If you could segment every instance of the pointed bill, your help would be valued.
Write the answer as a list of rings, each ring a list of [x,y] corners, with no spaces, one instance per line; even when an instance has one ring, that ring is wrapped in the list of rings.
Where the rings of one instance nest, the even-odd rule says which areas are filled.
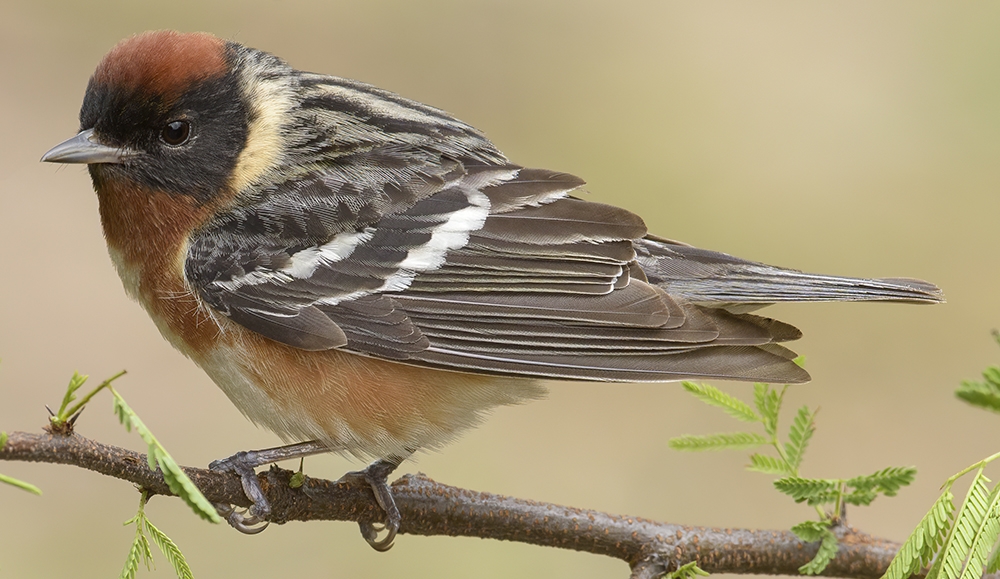
[[[84,163],[88,164],[99,163],[121,163],[127,154],[127,150],[108,146],[99,142],[93,134],[93,129],[86,129],[75,136],[57,145],[44,154],[41,159],[42,162],[71,163]]]

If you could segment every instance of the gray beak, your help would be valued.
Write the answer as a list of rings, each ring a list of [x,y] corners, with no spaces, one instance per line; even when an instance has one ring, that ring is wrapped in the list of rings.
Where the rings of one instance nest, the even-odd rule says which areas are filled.
[[[41,159],[42,162],[71,163],[84,163],[88,164],[107,163],[115,164],[122,163],[127,154],[127,150],[107,146],[98,142],[93,134],[93,129],[86,129],[75,136],[57,145],[44,154]]]

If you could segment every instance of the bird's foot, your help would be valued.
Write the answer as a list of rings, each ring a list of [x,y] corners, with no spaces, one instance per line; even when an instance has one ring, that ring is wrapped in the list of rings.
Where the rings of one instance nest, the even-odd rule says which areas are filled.
[[[260,485],[254,470],[259,465],[254,462],[252,452],[243,451],[235,454],[227,458],[215,461],[209,465],[209,469],[215,472],[234,472],[240,476],[241,484],[245,494],[252,504],[249,508],[239,509],[231,505],[220,503],[214,505],[219,513],[223,516],[232,527],[244,534],[257,534],[264,530],[268,525],[266,518],[270,513],[270,505]]]
[[[387,481],[388,476],[400,465],[402,459],[381,459],[371,463],[365,470],[346,473],[340,481],[359,480],[368,484],[373,490],[376,500],[387,516],[384,523],[358,522],[363,537],[374,550],[385,552],[390,549],[400,526],[401,514],[395,503],[392,493]],[[378,539],[378,535],[384,531],[385,535],[382,539]]]
[[[214,461],[209,465],[209,469],[215,472],[234,472],[240,476],[242,487],[246,496],[252,503],[248,509],[238,509],[231,505],[218,503],[214,505],[218,511],[232,527],[245,534],[256,534],[264,530],[268,524],[267,518],[271,508],[254,471],[257,466],[292,458],[296,458],[329,451],[328,447],[315,440],[286,446],[261,450],[239,452],[227,458]]]

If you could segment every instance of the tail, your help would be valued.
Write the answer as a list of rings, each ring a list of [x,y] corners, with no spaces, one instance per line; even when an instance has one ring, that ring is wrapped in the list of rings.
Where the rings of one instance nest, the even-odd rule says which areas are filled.
[[[670,294],[693,303],[717,307],[743,305],[738,311],[746,311],[778,302],[843,301],[886,301],[910,303],[944,303],[944,295],[936,285],[919,279],[899,278],[862,279],[805,273],[744,260],[722,253],[706,250],[651,236],[634,241],[638,263],[650,282],[663,288]]]

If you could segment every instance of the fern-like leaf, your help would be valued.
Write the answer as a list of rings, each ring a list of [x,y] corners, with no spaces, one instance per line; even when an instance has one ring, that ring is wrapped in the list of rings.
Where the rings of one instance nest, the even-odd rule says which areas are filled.
[[[810,506],[814,506],[830,504],[834,504],[839,500],[843,500],[843,494],[839,489],[834,491],[820,492],[807,498],[806,503]]]
[[[797,502],[819,500],[823,503],[828,502],[831,496],[835,498],[839,488],[839,481],[827,479],[809,479],[798,477],[785,477],[774,481],[775,488],[781,492],[792,497]]]
[[[846,481],[847,486],[862,492],[869,491],[895,497],[901,487],[911,484],[917,472],[915,467],[890,467],[869,475],[856,477]]]
[[[986,566],[985,573],[989,574],[993,574],[1000,570],[1000,548],[995,548],[988,561]]]
[[[1000,369],[992,367],[983,373],[986,382],[979,382],[967,380],[961,382],[961,386],[955,393],[957,397],[977,407],[996,412],[1000,412],[1000,383],[996,383],[1000,378],[996,373],[1000,373]]]
[[[805,542],[815,542],[822,538],[824,531],[829,530],[830,523],[827,521],[818,521],[808,520],[796,525],[791,528],[792,533],[796,535],[801,540]]]
[[[767,394],[770,389],[769,384],[759,383],[754,383],[754,400],[755,406],[762,417],[766,418],[767,410],[767,399],[766,401]]]
[[[197,514],[204,519],[217,524],[221,519],[216,510],[144,424],[138,416],[131,410],[117,391],[109,386],[114,398],[114,410],[121,423],[130,431],[134,428],[136,432],[148,446],[148,462],[151,470],[160,469],[167,484],[171,491],[179,497]]]
[[[806,521],[792,527],[791,531],[804,542],[813,542],[820,541],[819,549],[812,560],[798,569],[801,574],[816,575],[822,572],[839,551],[837,536],[829,529],[830,521]]]
[[[109,387],[113,382],[127,373],[123,370],[104,381],[97,387],[84,395],[82,399],[70,408],[69,405],[77,399],[75,393],[87,381],[88,377],[77,373],[72,377],[60,407],[59,411],[50,417],[50,422],[58,428],[63,426],[82,410],[90,400],[102,390]]]
[[[784,389],[781,393],[765,384],[756,383],[755,386],[755,402],[761,415],[765,430],[768,435],[774,436],[777,431],[778,418],[784,394]]]
[[[812,436],[815,430],[814,415],[810,411],[808,406],[803,406],[799,410],[789,431],[789,441],[785,446],[785,456],[788,463],[794,470],[798,469],[800,465],[809,440]]]
[[[982,465],[975,476],[938,558],[928,574],[927,579],[937,579],[941,578],[954,579],[961,576],[964,564],[971,551],[974,538],[988,515],[990,492],[987,486],[988,480],[983,473]]]
[[[849,493],[845,493],[842,498],[843,501],[848,504],[858,506],[869,506],[878,496],[877,492],[870,490],[856,490]]]
[[[699,384],[688,381],[682,381],[683,388],[700,400],[710,405],[720,408],[730,415],[744,422],[760,422],[761,418],[751,407],[744,402],[708,384]]]
[[[56,413],[57,416],[63,414],[68,406],[76,399],[75,393],[88,379],[88,375],[82,375],[75,371],[68,385],[60,406],[59,412]]]
[[[987,501],[986,514],[983,520],[978,527],[972,540],[968,560],[962,575],[962,579],[977,579],[983,574],[990,552],[1000,536],[1000,485],[991,491]]]
[[[141,511],[140,506],[140,512],[136,517],[124,523],[126,525],[135,523],[136,527],[136,532],[128,554],[125,565],[120,575],[120,579],[134,579],[138,570],[140,563],[144,563],[147,569],[150,569],[152,561],[152,553],[148,541],[143,532],[142,520],[144,516]]]
[[[792,476],[794,472],[787,462],[779,457],[773,457],[755,453],[750,456],[751,464],[747,466],[748,470],[770,474],[776,474]]]
[[[670,439],[668,443],[673,450],[689,451],[730,450],[752,448],[769,443],[766,438],[758,434],[752,433],[723,433],[710,435],[686,435]]]
[[[175,543],[166,535],[151,523],[148,518],[144,518],[145,527],[153,541],[174,569],[176,574],[179,579],[193,579],[193,574],[182,553]]]
[[[929,565],[934,556],[945,540],[951,527],[951,517],[954,511],[953,494],[947,489],[932,506],[902,546],[890,564],[882,579],[907,579]]]

